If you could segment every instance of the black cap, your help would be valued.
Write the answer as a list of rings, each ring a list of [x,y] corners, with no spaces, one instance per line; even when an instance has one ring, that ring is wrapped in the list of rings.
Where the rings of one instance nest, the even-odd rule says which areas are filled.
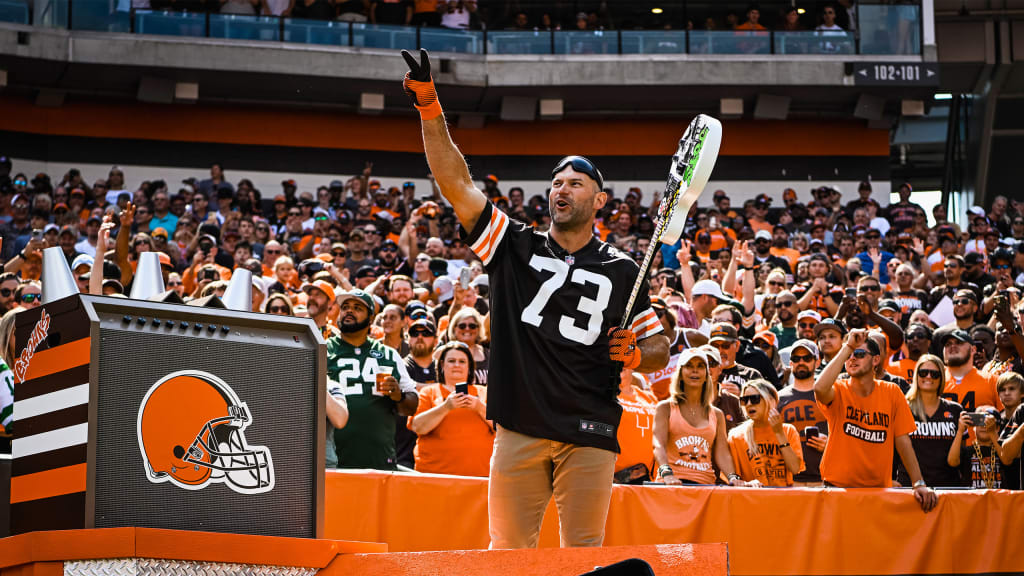
[[[832,318],[825,318],[815,326],[814,331],[816,339],[824,331],[830,329],[838,331],[840,335],[845,336],[847,332],[847,330],[844,324]]]
[[[361,266],[356,272],[354,276],[356,280],[363,278],[376,278],[377,275],[374,267],[370,266]]]
[[[977,265],[983,263],[985,259],[984,255],[978,252],[970,252],[964,256],[964,260],[967,265]]]
[[[884,299],[879,302],[878,307],[879,311],[888,310],[896,312],[900,312],[900,306],[895,300],[891,299]]]
[[[949,339],[954,338],[965,343],[973,343],[973,339],[967,331],[960,329],[955,329],[942,336],[941,340],[941,344],[944,348]]]

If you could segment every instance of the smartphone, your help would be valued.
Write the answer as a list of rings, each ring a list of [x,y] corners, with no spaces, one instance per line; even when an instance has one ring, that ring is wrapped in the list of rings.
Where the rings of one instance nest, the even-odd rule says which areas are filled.
[[[463,290],[469,288],[472,275],[472,270],[468,267],[463,267],[460,271],[459,282]]]
[[[455,393],[462,394],[469,394],[468,387],[468,383],[457,383],[455,386]]]
[[[968,416],[971,422],[971,425],[977,427],[985,425],[985,421],[987,414],[983,413],[975,412],[969,412]]]
[[[41,240],[43,233],[42,229],[33,229],[31,233],[31,236],[32,240]]]
[[[856,288],[846,288],[846,295],[850,297],[856,298],[857,294]]]
[[[819,436],[819,429],[815,426],[809,426],[804,428],[804,435],[805,439],[815,438]]]
[[[717,229],[718,225],[716,217],[712,216],[709,220],[709,228],[712,229]]]

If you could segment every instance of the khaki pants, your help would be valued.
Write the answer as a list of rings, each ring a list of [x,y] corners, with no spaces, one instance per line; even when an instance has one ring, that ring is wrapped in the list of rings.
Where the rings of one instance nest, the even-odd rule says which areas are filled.
[[[611,493],[616,454],[610,451],[527,436],[498,426],[491,459],[488,497],[490,549],[536,548],[544,513],[550,499],[554,495],[560,522],[560,541],[562,547],[602,546]]]

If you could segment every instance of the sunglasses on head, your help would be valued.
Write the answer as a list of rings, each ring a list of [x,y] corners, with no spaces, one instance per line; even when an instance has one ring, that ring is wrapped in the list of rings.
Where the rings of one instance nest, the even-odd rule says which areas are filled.
[[[940,371],[936,370],[921,368],[923,369],[918,369],[917,373],[919,377],[924,377],[933,379],[937,379],[941,378],[942,374]]]
[[[815,358],[813,355],[805,354],[799,355],[791,355],[790,358],[791,362],[808,363],[812,363]]]
[[[744,404],[753,405],[759,405],[762,400],[762,396],[759,394],[752,395],[745,395],[740,397],[740,401]]]
[[[268,308],[268,312],[273,313],[286,313],[288,310],[287,306],[282,305],[280,306],[272,306]]]
[[[596,181],[599,189],[603,189],[603,177],[599,171],[590,160],[582,156],[573,156],[565,156],[556,166],[553,170],[551,176],[554,177],[568,166],[570,166],[576,171],[586,174]]]
[[[41,294],[35,294],[29,293],[31,294],[22,294],[21,301],[25,303],[32,303],[41,300]]]

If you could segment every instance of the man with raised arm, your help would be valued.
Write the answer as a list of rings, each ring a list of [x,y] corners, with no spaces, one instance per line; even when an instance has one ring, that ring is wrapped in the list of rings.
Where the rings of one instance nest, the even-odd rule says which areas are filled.
[[[437,184],[467,232],[463,239],[480,258],[491,280],[491,353],[487,417],[497,424],[491,463],[488,502],[491,549],[536,547],[545,509],[553,494],[559,511],[561,546],[601,546],[603,539],[618,445],[616,435],[622,411],[616,399],[619,380],[612,377],[621,365],[646,374],[667,365],[669,342],[651,305],[645,281],[625,329],[618,329],[639,267],[628,256],[593,236],[594,216],[606,203],[602,174],[583,156],[569,156],[559,161],[552,172],[548,203],[552,228],[545,234],[505,216],[474,185],[467,164],[449,135],[431,76],[427,52],[421,49],[419,62],[407,52],[402,53],[410,69],[403,86],[420,113],[426,157]]]
[[[849,331],[844,344],[815,381],[814,390],[817,403],[828,421],[829,437],[819,466],[824,485],[848,488],[875,487],[890,487],[892,483],[892,456],[894,447],[902,460],[913,483],[913,494],[926,513],[936,506],[937,496],[923,479],[909,435],[916,427],[908,402],[897,385],[875,378],[876,368],[882,360],[880,347],[862,328]],[[847,376],[839,378],[845,365]]]

